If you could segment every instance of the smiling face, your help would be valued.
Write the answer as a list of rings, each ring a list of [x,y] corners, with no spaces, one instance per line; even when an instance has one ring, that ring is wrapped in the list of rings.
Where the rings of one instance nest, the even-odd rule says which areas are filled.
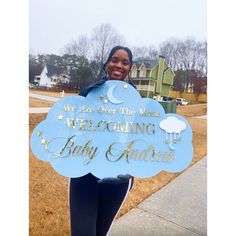
[[[124,80],[128,74],[130,69],[130,65],[131,63],[129,59],[128,53],[124,50],[122,49],[118,49],[113,55],[110,60],[107,64],[107,67],[108,79],[117,80]]]

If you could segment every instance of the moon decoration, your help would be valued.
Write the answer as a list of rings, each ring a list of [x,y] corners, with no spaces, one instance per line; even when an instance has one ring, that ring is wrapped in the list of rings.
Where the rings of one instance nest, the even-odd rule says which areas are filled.
[[[107,92],[107,97],[110,102],[114,104],[120,104],[124,102],[124,101],[116,99],[114,96],[113,92],[114,90],[117,86],[118,85],[114,85],[110,87]]]

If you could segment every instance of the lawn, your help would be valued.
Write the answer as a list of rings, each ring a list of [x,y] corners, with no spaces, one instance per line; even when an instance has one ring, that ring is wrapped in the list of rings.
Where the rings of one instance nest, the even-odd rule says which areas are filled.
[[[29,89],[30,94],[31,93],[33,93],[49,96],[59,98],[61,98],[61,94],[60,92],[46,91],[34,89]],[[78,95],[78,93],[69,93],[65,92],[64,94],[64,98],[66,96],[74,95]]]
[[[36,98],[30,97],[29,98],[29,107],[50,107],[55,103],[53,102],[44,100]],[[57,98],[61,98],[61,94],[58,92],[41,91],[36,89],[30,89],[29,92],[32,93],[48,96]],[[75,93],[64,93],[64,97],[68,96],[77,95],[79,94]]]
[[[49,101],[36,98],[30,97],[29,98],[29,107],[50,107],[55,103],[50,101]]]
[[[50,165],[45,162],[39,161],[29,150],[29,174],[30,178],[29,183],[29,201],[30,205],[29,212],[29,219],[30,235],[32,236],[41,235],[60,236],[70,235],[69,224],[68,190],[68,179],[57,174]],[[207,104],[196,104],[177,108],[177,113],[187,118],[188,121],[192,127],[193,134],[194,157],[191,165],[199,160],[207,154],[207,121],[199,119],[191,118],[193,116],[203,115],[207,113]],[[163,187],[181,173],[173,173],[161,172],[153,177],[146,179],[135,178],[134,186],[124,204],[118,216],[119,217],[133,208],[153,193]],[[33,129],[41,120],[45,119],[46,114],[30,114],[29,121],[29,134],[30,136]]]

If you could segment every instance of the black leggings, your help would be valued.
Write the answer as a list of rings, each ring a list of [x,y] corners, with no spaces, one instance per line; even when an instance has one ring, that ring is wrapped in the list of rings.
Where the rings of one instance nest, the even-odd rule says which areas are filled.
[[[116,185],[109,183],[96,183],[99,179],[91,174],[88,174],[84,176],[79,178],[70,178],[70,192],[69,196],[70,204],[71,236],[106,236],[111,226],[113,221],[130,189],[131,189],[133,179],[132,178],[122,183]]]

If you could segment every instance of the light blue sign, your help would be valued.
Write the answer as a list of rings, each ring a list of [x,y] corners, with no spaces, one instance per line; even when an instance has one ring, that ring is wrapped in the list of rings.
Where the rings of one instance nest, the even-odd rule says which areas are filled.
[[[106,82],[101,86],[91,91],[86,97],[78,96],[71,96],[60,99],[50,110],[46,119],[37,125],[34,130],[31,137],[31,147],[35,156],[44,161],[50,162],[52,166],[59,174],[69,177],[79,177],[91,173],[99,178],[110,177],[115,177],[120,174],[129,174],[136,177],[145,178],[155,175],[161,171],[176,172],[182,171],[191,163],[193,155],[192,138],[192,131],[188,122],[182,117],[172,113],[166,114],[163,108],[157,101],[147,98],[141,98],[140,94],[130,85],[122,81],[111,80]]]

